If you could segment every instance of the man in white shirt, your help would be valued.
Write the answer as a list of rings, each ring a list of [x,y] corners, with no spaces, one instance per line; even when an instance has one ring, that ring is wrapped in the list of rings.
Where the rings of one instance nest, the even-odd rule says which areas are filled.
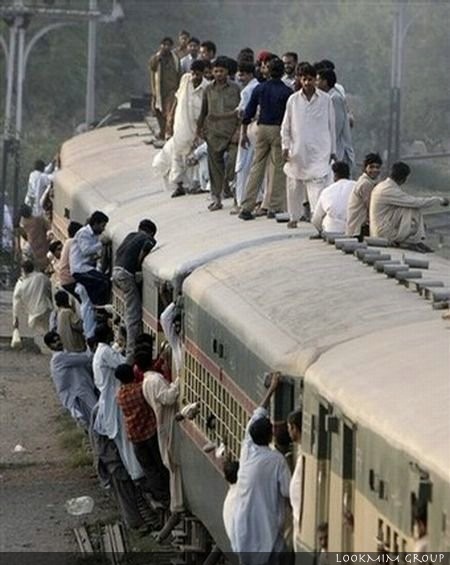
[[[187,167],[186,158],[192,150],[197,136],[197,122],[201,111],[204,91],[209,82],[203,77],[205,63],[199,59],[192,62],[190,73],[183,74],[175,98],[175,102],[171,112],[168,129],[170,134],[172,120],[173,116],[173,129],[171,166],[168,181],[175,189],[171,197],[177,197],[185,194],[183,183],[186,179]]]
[[[348,164],[341,161],[335,161],[332,166],[335,182],[323,190],[320,195],[311,221],[321,235],[322,232],[333,233],[345,233],[347,216],[348,200],[356,182],[349,179],[350,171]]]
[[[191,71],[191,66],[193,61],[197,59],[200,47],[200,40],[195,37],[190,37],[189,41],[187,46],[188,54],[180,60],[180,65],[181,73],[187,73]]]
[[[339,161],[343,161],[348,164],[351,170],[355,162],[355,157],[352,142],[350,124],[345,97],[340,93],[336,87],[336,75],[334,70],[328,69],[318,70],[317,77],[317,87],[327,93],[332,98],[335,114],[336,140],[336,156]]]
[[[13,294],[13,327],[19,330],[19,314],[22,309],[28,314],[28,324],[30,328],[45,333],[49,328],[49,317],[53,307],[51,295],[51,283],[49,278],[42,273],[34,270],[34,266],[31,261],[27,260],[22,263],[22,276],[16,283]]]
[[[284,64],[285,72],[284,76],[282,77],[282,81],[294,91],[295,91],[296,77],[295,72],[298,61],[298,57],[297,53],[293,52],[287,52],[282,56],[282,60]]]
[[[57,332],[51,331],[44,335],[44,343],[54,352],[50,364],[52,378],[59,398],[62,404],[70,413],[73,419],[87,429],[89,428],[93,409],[97,402],[97,394],[92,375],[92,355],[89,351],[81,352],[72,352],[64,351],[62,340]]]
[[[100,236],[104,231],[109,219],[102,211],[95,211],[90,217],[87,224],[77,232],[73,240],[70,250],[70,270],[72,275],[76,282],[82,284],[85,288],[90,300],[94,306],[101,306],[109,303],[110,283],[109,278],[103,273],[96,269],[96,264],[101,255],[103,245]]]
[[[32,214],[35,216],[40,216],[44,214],[44,212],[41,201],[45,190],[52,181],[53,176],[47,172],[51,169],[46,169],[45,162],[39,159],[34,164],[34,168],[29,176],[27,192],[25,198],[25,204],[29,205],[32,209]]]
[[[223,519],[225,530],[231,542],[233,518],[237,502],[237,496],[238,492],[237,487],[237,483],[239,466],[239,462],[230,460],[226,460],[223,465],[223,471],[225,479],[229,486],[223,505]]]
[[[245,189],[250,171],[254,153],[254,144],[256,140],[256,130],[257,126],[256,120],[249,125],[248,134],[250,143],[245,148],[239,143],[235,169],[236,175],[236,202],[239,207],[245,197]],[[254,64],[250,62],[243,62],[239,64],[237,76],[239,81],[243,86],[240,95],[240,102],[238,107],[239,117],[243,118],[245,110],[255,87],[259,84],[254,75],[255,69]],[[238,212],[237,207],[231,211]]]
[[[302,417],[303,415],[300,409],[290,413],[287,420],[288,432],[291,440],[295,445],[297,457],[294,470],[290,484],[290,501],[292,509],[293,523],[293,547],[295,552],[299,552],[302,550],[301,539],[301,531],[303,508],[304,486],[303,464],[304,456],[301,448],[302,432]]]
[[[281,134],[283,157],[286,162],[284,170],[287,176],[287,200],[289,217],[288,228],[296,228],[298,222],[304,214],[304,202],[308,199],[312,214],[319,198],[320,193],[327,184],[330,172],[330,162],[335,156],[336,145],[334,108],[331,98],[325,93],[315,88],[316,78],[316,70],[310,63],[303,63],[298,71],[302,88],[291,96],[287,103],[286,110],[281,128]]]
[[[286,504],[289,494],[289,487],[291,476],[287,463],[281,453],[268,447],[272,440],[272,428],[267,409],[269,402],[279,383],[279,374],[274,374],[269,388],[264,399],[256,410],[248,423],[241,449],[235,507],[231,528],[230,540],[233,551],[239,554],[241,563],[250,564],[259,564],[266,563],[270,555],[282,552],[285,548],[283,536]]]

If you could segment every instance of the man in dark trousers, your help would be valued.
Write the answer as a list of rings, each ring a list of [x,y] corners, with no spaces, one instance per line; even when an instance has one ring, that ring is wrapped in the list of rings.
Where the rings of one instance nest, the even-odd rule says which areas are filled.
[[[283,162],[281,144],[280,129],[288,99],[293,91],[281,80],[284,74],[284,63],[277,58],[270,61],[269,66],[270,80],[259,84],[253,91],[249,102],[245,110],[242,128],[241,143],[243,147],[247,147],[249,143],[247,132],[248,126],[254,118],[259,107],[258,129],[256,136],[255,152],[242,206],[239,217],[244,220],[250,220],[254,218],[252,212],[256,205],[257,195],[265,174],[269,158],[273,168],[273,173],[270,184],[267,188],[270,194],[269,203],[268,217],[273,217],[276,212],[284,211],[285,203],[286,180],[283,170]]]
[[[133,232],[127,235],[116,251],[115,261],[115,265],[112,276],[113,283],[123,292],[125,303],[125,323],[127,334],[127,359],[131,361],[135,343],[135,338],[140,333],[140,327],[142,316],[142,304],[140,286],[142,264],[145,258],[150,252],[156,244],[155,236],[157,229],[155,224],[150,219],[145,219],[140,222],[137,232]]]

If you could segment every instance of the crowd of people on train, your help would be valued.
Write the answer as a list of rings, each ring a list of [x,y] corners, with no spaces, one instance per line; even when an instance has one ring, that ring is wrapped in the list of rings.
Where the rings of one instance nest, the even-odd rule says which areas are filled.
[[[209,182],[212,199],[210,210],[221,210],[224,195],[231,194],[242,221],[265,215],[270,218],[288,209],[288,228],[296,228],[299,221],[311,221],[319,233],[343,233],[360,238],[369,233],[425,252],[422,209],[435,203],[448,204],[446,198],[409,196],[401,188],[411,171],[406,163],[395,163],[387,179],[377,184],[383,161],[376,152],[366,155],[361,176],[355,181],[350,179],[355,165],[351,137],[353,121],[343,87],[337,83],[332,62],[298,63],[297,55],[290,51],[281,58],[264,51],[254,61],[252,49],[243,49],[236,60],[218,56],[212,41],[201,42],[183,31],[176,50],[170,37],[163,40],[159,51],[151,59],[152,107],[160,126],[160,137],[165,141],[157,160],[177,198],[189,191],[203,191]],[[142,332],[142,264],[156,244],[157,225],[146,218],[116,248],[112,271],[101,262],[109,240],[104,233],[110,218],[102,211],[94,211],[84,225],[71,220],[64,240],[58,240],[50,229],[52,177],[59,164],[37,161],[30,175],[25,202],[21,208],[18,235],[21,241],[22,273],[13,292],[13,327],[18,333],[21,314],[26,313],[28,325],[43,336],[46,346],[52,351],[51,374],[58,397],[73,418],[88,433],[102,485],[112,488],[125,524],[144,532],[155,531],[159,542],[166,540],[186,509],[183,498],[182,471],[174,449],[174,430],[180,421],[197,417],[198,403],[182,406],[180,379],[183,373],[181,306],[169,296],[159,321],[167,340],[157,352],[151,336]],[[269,403],[280,382],[280,375],[273,372],[267,392],[248,422],[238,460],[226,453],[220,455],[229,489],[223,507],[224,526],[233,551],[242,555],[242,563],[260,563],[290,547],[300,552],[303,506],[302,410],[297,410],[288,416],[287,429],[297,455],[292,471],[280,451],[272,448],[273,428],[269,416]],[[110,305],[112,284],[119,290],[125,304],[120,326]],[[322,523],[317,530],[319,553],[327,552],[328,524]],[[416,515],[422,550],[426,549],[426,515]],[[286,537],[286,511],[292,512],[290,534]],[[161,523],[161,510],[168,511],[166,523]],[[201,148],[206,157],[191,156]],[[198,165],[206,158],[206,169]]]
[[[158,121],[161,149],[152,163],[162,175],[173,197],[206,191],[210,193],[209,211],[222,210],[224,198],[232,198],[234,203],[230,211],[245,222],[260,217],[287,221],[288,229],[296,229],[299,221],[311,221],[320,233],[331,232],[361,238],[368,234],[385,239],[391,244],[422,252],[432,251],[425,243],[423,210],[434,205],[448,206],[448,199],[436,196],[418,197],[406,193],[402,188],[410,174],[410,167],[401,161],[393,164],[388,178],[379,182],[382,160],[377,152],[369,153],[364,159],[361,176],[355,181],[350,180],[356,172],[352,135],[354,120],[344,86],[339,83],[334,63],[328,59],[312,63],[299,61],[298,53],[288,51],[280,57],[268,51],[261,51],[256,57],[250,48],[243,48],[235,59],[217,54],[216,45],[211,41],[200,41],[183,31],[176,47],[170,36],[163,39],[157,52],[149,61],[152,108]]]

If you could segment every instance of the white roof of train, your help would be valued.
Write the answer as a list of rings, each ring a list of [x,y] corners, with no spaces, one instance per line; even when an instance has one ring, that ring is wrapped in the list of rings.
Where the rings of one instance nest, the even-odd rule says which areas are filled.
[[[351,420],[364,424],[384,437],[398,448],[409,452],[448,481],[450,480],[450,419],[449,415],[450,397],[449,327],[442,320],[438,319],[376,332],[337,346],[324,354],[306,372],[306,379],[315,383],[322,395],[340,407]]]
[[[156,151],[143,143],[144,138],[128,137],[134,130],[121,130],[117,126],[100,129],[75,137],[64,144],[62,155],[63,166],[56,179],[57,188],[78,201],[84,203],[83,209],[87,215],[96,209],[102,209],[110,218],[108,230],[117,246],[126,234],[137,229],[138,222],[145,217],[150,217],[158,226],[158,246],[145,261],[144,270],[149,271],[158,279],[170,281],[175,280],[209,260],[258,243],[283,238],[295,238],[315,233],[311,225],[301,225],[297,231],[288,230],[285,225],[263,218],[245,223],[228,213],[233,200],[226,200],[224,210],[212,213],[207,209],[208,201],[206,195],[188,196],[172,199],[164,188],[162,179],[151,166]],[[84,223],[85,217],[72,217]]]
[[[449,324],[441,320],[440,312],[432,309],[430,302],[362,263],[353,256],[347,255],[324,243],[305,240],[292,240],[276,242],[214,261],[195,271],[184,283],[184,293],[217,318],[236,336],[270,366],[290,375],[305,375],[306,380],[314,382],[325,397],[340,405],[345,413],[356,422],[363,422],[400,446],[410,449],[442,475],[450,477],[450,440],[448,408],[450,404]],[[430,260],[430,270],[424,272],[424,278],[440,280],[450,287],[449,261],[433,256]],[[401,258],[401,252],[389,248],[392,258]]]

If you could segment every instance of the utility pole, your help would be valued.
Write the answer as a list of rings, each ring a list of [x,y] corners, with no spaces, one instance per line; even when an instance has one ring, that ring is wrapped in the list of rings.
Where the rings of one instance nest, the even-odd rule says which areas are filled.
[[[86,96],[86,107],[85,120],[88,127],[95,119],[95,80],[96,58],[97,36],[97,18],[93,15],[89,18],[88,31],[88,56],[87,73]],[[89,0],[89,12],[95,14],[98,10],[98,4],[97,0]]]

